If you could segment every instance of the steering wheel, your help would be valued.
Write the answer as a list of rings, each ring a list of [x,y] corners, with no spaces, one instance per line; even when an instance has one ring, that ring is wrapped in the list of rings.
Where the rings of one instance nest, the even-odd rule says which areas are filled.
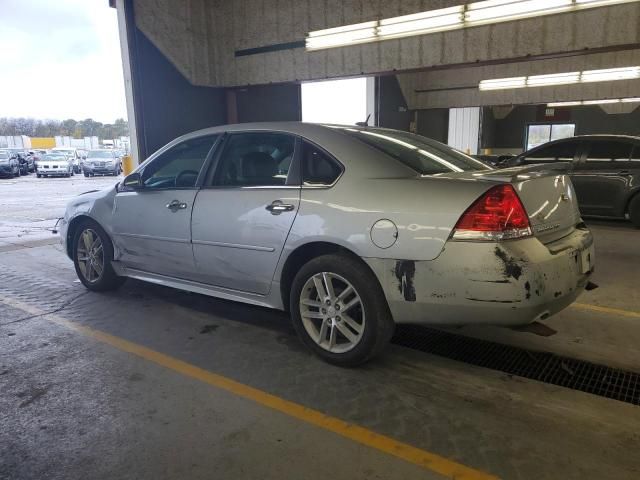
[[[193,175],[195,178],[193,183],[195,184],[195,180],[197,180],[198,172],[194,170],[185,170],[181,172],[175,177],[174,186],[176,187],[180,187],[179,181],[183,176],[188,175]],[[195,186],[193,185],[185,185],[188,186]]]

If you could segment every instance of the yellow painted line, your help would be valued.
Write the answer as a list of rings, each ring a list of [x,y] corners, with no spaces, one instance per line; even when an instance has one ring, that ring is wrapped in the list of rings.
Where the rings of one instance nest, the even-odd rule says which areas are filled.
[[[81,325],[54,314],[50,314],[43,317],[65,327],[81,333],[98,341],[139,357],[191,378],[197,380],[318,427],[408,462],[451,479],[460,480],[496,480],[498,477],[460,464],[446,458],[399,441],[389,437],[325,414],[260,390],[132,342],[86,326]],[[0,302],[34,315],[42,315],[44,311],[36,307],[3,297]]]
[[[587,310],[604,313],[612,314],[629,317],[636,318],[640,318],[640,312],[631,311],[627,310],[600,306],[596,305],[577,303],[573,303],[571,306],[575,308]]]

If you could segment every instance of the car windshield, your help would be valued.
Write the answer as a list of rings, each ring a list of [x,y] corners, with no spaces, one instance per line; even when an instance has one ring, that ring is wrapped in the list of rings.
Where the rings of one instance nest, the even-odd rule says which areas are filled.
[[[483,162],[473,158],[447,145],[422,136],[406,132],[382,129],[357,129],[344,127],[340,129],[353,137],[383,152],[423,175],[431,175],[443,173],[479,170],[491,170],[492,168]]]
[[[113,158],[113,156],[111,152],[102,150],[97,150],[93,151],[90,151],[87,156],[87,158]]]
[[[43,157],[44,160],[59,161],[65,161],[66,159],[66,157],[64,155],[60,154],[48,154]]]

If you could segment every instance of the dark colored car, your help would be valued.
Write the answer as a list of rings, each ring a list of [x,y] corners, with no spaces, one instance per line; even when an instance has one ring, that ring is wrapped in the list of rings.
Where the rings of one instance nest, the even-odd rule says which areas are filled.
[[[9,148],[8,150],[11,154],[11,155],[15,156],[19,163],[20,173],[22,175],[26,175],[34,171],[35,167],[33,158],[23,149],[17,148]]]
[[[567,168],[575,188],[581,213],[586,216],[596,216],[618,218],[629,218],[635,226],[640,227],[640,137],[609,135],[584,135],[550,142],[530,150],[502,163],[502,167],[532,164],[568,162]]]
[[[16,156],[7,150],[0,150],[0,177],[7,177],[12,178],[20,175],[20,171],[19,162]]]
[[[92,150],[87,153],[82,165],[82,169],[85,177],[100,175],[111,175],[116,176],[120,174],[122,170],[121,159],[114,150],[106,149],[101,149],[97,150]]]

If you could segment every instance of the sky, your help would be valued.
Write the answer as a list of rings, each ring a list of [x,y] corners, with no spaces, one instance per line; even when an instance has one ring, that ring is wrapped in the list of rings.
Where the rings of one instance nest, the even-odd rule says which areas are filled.
[[[302,122],[325,123],[331,123],[347,125],[354,125],[358,122],[366,121],[367,114],[367,78],[359,78],[301,83]]]
[[[117,118],[126,118],[126,109],[116,10],[108,6],[108,0],[0,0],[0,117],[30,117],[38,119],[62,119],[73,118],[77,120],[89,118],[105,123],[112,123]]]

